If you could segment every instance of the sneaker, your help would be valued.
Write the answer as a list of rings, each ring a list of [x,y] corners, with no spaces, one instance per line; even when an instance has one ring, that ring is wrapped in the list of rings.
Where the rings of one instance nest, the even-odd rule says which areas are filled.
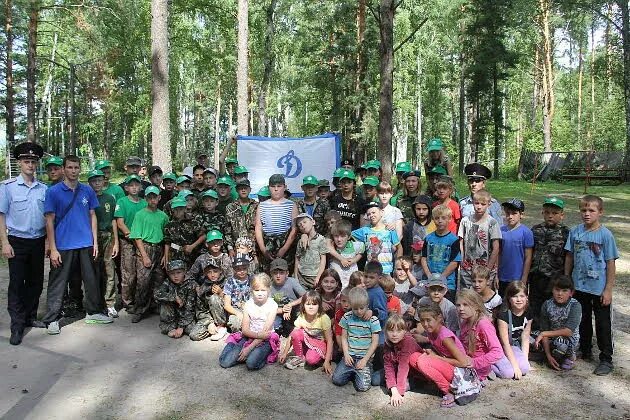
[[[47,327],[47,333],[50,335],[55,335],[60,334],[60,329],[59,322],[57,321],[52,321]]]
[[[305,363],[304,359],[298,356],[293,356],[286,362],[284,366],[288,369],[292,370],[296,369],[305,365]]]
[[[96,314],[87,315],[85,318],[85,323],[90,324],[108,324],[113,322],[113,319],[101,313],[94,313]]]
[[[10,339],[9,341],[11,345],[17,345],[21,344],[23,337],[23,330],[18,328],[11,331]]]
[[[118,318],[118,313],[115,307],[112,307],[108,308],[108,313],[107,315],[112,318]]]
[[[212,335],[217,334],[218,330],[216,325],[214,323],[210,323],[207,328],[209,335]]]
[[[604,376],[610,374],[613,370],[613,364],[610,362],[604,361],[600,361],[599,365],[597,367],[593,372],[595,375],[600,376]]]
[[[573,369],[575,365],[575,360],[569,357],[568,357],[566,358],[565,358],[560,366],[562,370],[568,371]]]
[[[210,340],[213,341],[218,341],[224,338],[227,334],[227,328],[223,327],[218,327],[216,333],[210,336]]]

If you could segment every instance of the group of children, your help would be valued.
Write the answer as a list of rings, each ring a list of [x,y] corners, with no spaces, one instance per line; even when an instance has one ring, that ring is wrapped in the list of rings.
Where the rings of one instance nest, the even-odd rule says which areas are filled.
[[[400,191],[381,179],[374,160],[368,163],[362,186],[356,186],[351,168],[336,173],[332,184],[340,190],[331,192],[328,183],[311,176],[304,178],[304,199],[296,201],[300,212],[291,216],[295,237],[295,259],[258,249],[254,227],[258,202],[249,198],[251,192],[246,169],[232,161],[221,178],[197,164],[192,181],[168,173],[143,189],[140,177],[130,174],[123,184],[126,195],[117,198],[114,211],[97,212],[99,231],[107,232],[99,249],[110,249],[100,263],[109,315],[116,318],[114,261],[110,256],[120,255],[122,305],[136,323],[149,314],[154,300],[159,307],[161,332],[175,339],[187,335],[193,340],[226,340],[218,362],[226,369],[242,362],[253,371],[276,361],[293,370],[305,365],[321,367],[339,387],[352,381],[359,392],[383,384],[390,392],[392,406],[401,405],[410,386],[423,378],[435,384],[442,394],[441,407],[469,403],[493,377],[520,379],[529,372],[530,349],[539,351],[554,370],[572,370],[577,358],[592,358],[592,313],[595,317],[600,362],[594,373],[604,376],[612,370],[611,304],[618,253],[612,233],[600,224],[604,204],[599,197],[585,196],[578,202],[583,223],[570,230],[563,225],[564,201],[557,197],[548,197],[542,205],[543,222],[530,228],[521,223],[526,205],[517,198],[501,203],[503,220],[496,217],[498,203],[484,187],[491,172],[480,164],[469,164],[466,169],[471,195],[457,202],[452,180],[439,163],[431,162],[428,194],[419,193],[419,172],[407,164],[399,175]],[[112,208],[105,173],[97,168],[88,176],[103,208]],[[284,179],[275,174],[268,185],[273,190]],[[347,215],[334,209],[335,202],[346,202]],[[265,256],[274,257],[262,272],[258,265]],[[346,195],[347,180],[352,178],[352,191]],[[262,202],[269,189],[258,192]]]

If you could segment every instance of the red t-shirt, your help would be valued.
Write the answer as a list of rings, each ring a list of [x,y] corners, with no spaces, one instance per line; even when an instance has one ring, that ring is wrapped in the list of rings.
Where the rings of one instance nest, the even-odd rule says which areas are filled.
[[[401,314],[401,306],[400,299],[397,297],[392,295],[387,297],[387,307],[388,313],[394,313]]]
[[[448,226],[449,231],[453,233],[457,237],[459,224],[461,220],[461,214],[459,205],[454,201],[456,200],[449,199],[447,206],[451,209],[452,213],[452,217],[450,222]],[[434,209],[438,205],[443,204],[435,200],[432,206]]]

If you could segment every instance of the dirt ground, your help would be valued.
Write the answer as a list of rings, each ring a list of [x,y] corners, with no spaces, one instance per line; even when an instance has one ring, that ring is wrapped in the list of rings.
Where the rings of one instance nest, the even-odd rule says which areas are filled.
[[[335,387],[321,371],[291,370],[271,364],[258,372],[249,373],[243,365],[226,370],[219,367],[217,358],[224,344],[207,341],[194,343],[187,338],[173,340],[159,333],[157,315],[133,325],[125,313],[111,325],[88,325],[79,320],[64,327],[59,336],[48,336],[43,328],[29,331],[20,347],[8,345],[9,319],[6,310],[0,311],[0,417],[8,419],[89,419],[298,418],[396,418],[405,417],[517,419],[524,418],[630,418],[630,395],[626,394],[630,380],[630,247],[627,240],[630,234],[630,214],[621,202],[617,212],[608,213],[605,223],[617,235],[622,257],[617,263],[618,277],[614,297],[615,371],[608,378],[591,375],[596,363],[578,362],[575,370],[565,373],[556,373],[537,363],[532,364],[534,370],[521,381],[499,380],[491,382],[476,401],[465,407],[440,409],[437,394],[428,387],[407,393],[403,407],[395,408],[388,405],[388,397],[383,389],[374,388],[365,393],[356,393],[352,386]],[[0,306],[5,309],[8,269],[3,264],[0,268]],[[577,212],[568,212],[568,225],[575,224]],[[40,313],[45,309],[45,290],[41,298]]]

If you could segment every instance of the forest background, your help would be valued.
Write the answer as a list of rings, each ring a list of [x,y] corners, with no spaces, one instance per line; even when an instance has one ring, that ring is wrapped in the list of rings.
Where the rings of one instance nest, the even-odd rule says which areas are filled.
[[[630,142],[630,19],[627,1],[562,0],[300,0],[225,0],[5,0],[0,15],[2,26],[0,89],[7,149],[26,138],[41,143],[49,154],[62,155],[74,151],[88,159],[107,158],[121,168],[127,155],[138,155],[175,169],[191,162],[197,149],[216,157],[232,133],[272,136],[304,136],[333,131],[342,133],[344,155],[360,162],[379,157],[389,171],[392,163],[406,160],[420,166],[428,139],[441,137],[456,168],[474,159],[485,163],[502,176],[516,176],[524,151],[618,151],[628,169]],[[161,146],[168,156],[155,158]]]

